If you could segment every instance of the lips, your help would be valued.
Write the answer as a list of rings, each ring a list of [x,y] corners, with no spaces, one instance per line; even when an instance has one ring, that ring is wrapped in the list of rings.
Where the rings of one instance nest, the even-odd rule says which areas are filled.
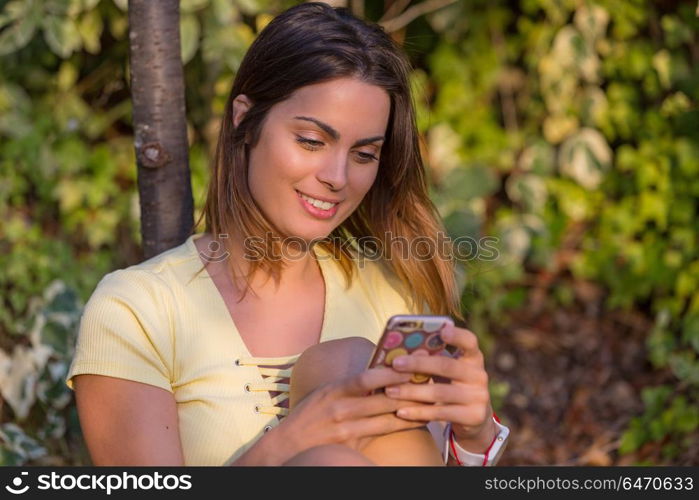
[[[342,200],[331,199],[317,196],[296,190],[297,193],[301,194],[313,199],[325,202],[336,204],[340,203]]]
[[[338,208],[338,204],[331,205],[329,208],[325,209],[315,206],[305,198],[305,195],[297,191],[297,197],[300,203],[307,213],[317,218],[322,219],[328,219],[333,217],[337,212]]]

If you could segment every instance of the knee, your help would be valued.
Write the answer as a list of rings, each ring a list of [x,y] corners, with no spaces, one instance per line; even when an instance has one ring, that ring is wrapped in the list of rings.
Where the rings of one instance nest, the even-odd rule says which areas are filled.
[[[326,383],[361,372],[366,368],[374,348],[374,343],[362,337],[350,337],[325,342],[312,346],[304,351],[295,363],[290,380],[290,391],[289,402],[290,408],[295,407],[298,402],[314,389]]]
[[[341,370],[344,368],[351,368],[355,370],[364,363],[368,363],[369,359],[375,347],[373,343],[367,339],[362,337],[348,337],[324,342],[311,346],[303,352],[295,364],[294,371],[299,367],[332,367],[337,370]]]
[[[313,447],[303,451],[293,457],[282,465],[287,466],[373,466],[375,464],[359,452],[346,446],[338,444],[331,444]]]

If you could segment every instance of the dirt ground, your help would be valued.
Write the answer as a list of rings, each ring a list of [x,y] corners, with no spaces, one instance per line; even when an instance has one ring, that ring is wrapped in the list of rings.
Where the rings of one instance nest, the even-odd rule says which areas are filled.
[[[646,356],[645,340],[652,323],[649,317],[639,312],[603,312],[596,290],[576,290],[579,299],[574,306],[564,309],[547,306],[545,298],[532,293],[526,306],[508,316],[508,325],[494,330],[495,344],[486,361],[492,380],[508,382],[510,389],[499,415],[512,429],[511,439],[499,465],[587,465],[591,466],[630,465],[646,461],[658,465],[668,463],[662,458],[660,444],[649,443],[633,454],[620,456],[617,451],[621,436],[631,418],[642,413],[641,391],[644,387],[677,382],[675,377],[667,371],[654,370]],[[699,438],[693,447],[671,465],[699,465]]]

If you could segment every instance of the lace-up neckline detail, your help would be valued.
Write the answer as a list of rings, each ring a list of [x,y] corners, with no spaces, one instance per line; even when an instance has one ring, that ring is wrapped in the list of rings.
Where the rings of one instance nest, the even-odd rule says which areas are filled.
[[[202,275],[213,289],[218,300],[214,306],[225,323],[225,328],[233,332],[234,352],[239,356],[234,363],[241,367],[257,367],[260,377],[248,375],[248,381],[244,387],[246,392],[257,396],[254,408],[255,413],[277,416],[280,420],[289,413],[288,403],[291,371],[301,354],[278,357],[253,357],[244,341],[226,304],[208,269],[204,269]],[[335,271],[327,250],[318,245],[313,246],[323,280],[325,289],[323,320],[318,342],[320,343],[334,338],[335,333],[332,329],[334,304],[336,294],[335,283]],[[190,248],[192,257],[198,271],[203,262],[201,254],[194,242],[204,235],[200,233],[189,237],[187,243]],[[268,398],[258,396],[261,391]]]
[[[280,419],[289,414],[289,393],[290,387],[289,382],[293,366],[299,358],[300,354],[291,356],[270,358],[256,357],[245,357],[237,359],[236,364],[240,366],[257,366],[263,379],[263,382],[250,382],[245,385],[245,391],[252,392],[266,391],[270,393],[271,406],[261,405],[257,405],[254,410],[259,413],[278,416]]]

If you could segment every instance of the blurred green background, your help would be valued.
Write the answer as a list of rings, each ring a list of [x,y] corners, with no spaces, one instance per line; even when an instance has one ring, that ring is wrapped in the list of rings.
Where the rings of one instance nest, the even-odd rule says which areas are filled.
[[[412,76],[432,194],[451,236],[497,237],[497,259],[475,258],[462,263],[463,309],[486,354],[495,408],[514,433],[502,464],[532,465],[699,464],[699,107],[699,21],[696,1],[597,0],[443,1],[438,9],[420,13],[421,1],[365,1],[350,5],[366,19],[379,22],[392,5],[412,14],[388,29],[410,55],[415,69]],[[140,262],[140,229],[129,90],[126,0],[0,0],[0,388],[1,394],[0,465],[89,465],[71,392],[64,384],[83,304],[106,272]],[[297,2],[277,0],[181,0],[181,27],[195,217],[201,212],[219,119],[235,72],[250,42],[273,16]]]

